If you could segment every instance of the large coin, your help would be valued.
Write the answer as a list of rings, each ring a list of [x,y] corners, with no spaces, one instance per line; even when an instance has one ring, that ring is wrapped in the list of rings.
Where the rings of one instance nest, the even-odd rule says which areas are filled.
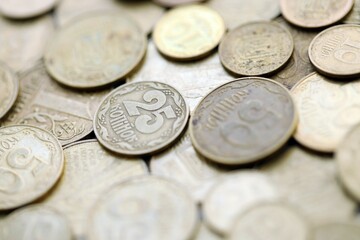
[[[354,3],[354,5],[351,11],[347,16],[342,22],[352,24],[360,24],[360,0],[355,0]]]
[[[48,132],[36,127],[21,125],[0,128],[0,210],[12,209],[31,202],[45,194],[57,181],[62,173],[64,161],[63,152],[60,144],[56,138]]]
[[[156,3],[162,6],[167,7],[174,7],[179,5],[186,4],[195,3],[205,1],[203,0],[152,0]]]
[[[128,75],[141,61],[146,51],[146,38],[139,26],[131,19],[122,13],[103,12],[85,16],[61,29],[49,46],[45,55],[45,64],[49,72],[56,80],[65,85],[76,88],[92,88],[99,87],[110,84]]]
[[[0,1],[0,10],[1,14],[7,17],[17,19],[21,19],[35,17],[39,15],[43,14],[49,11],[55,6],[58,1],[59,0],[3,0],[5,1]]]
[[[297,123],[297,115],[294,103],[287,89],[275,81],[263,78],[252,77],[239,79],[223,85],[214,90],[202,100],[194,112],[190,124],[190,134],[195,148],[204,156],[214,161],[225,164],[246,164],[263,158],[273,153],[284,145],[292,135]]]
[[[112,91],[102,102],[96,114],[94,122],[94,128],[96,136],[101,144],[113,151],[121,154],[132,155],[143,155],[155,152],[161,150],[174,141],[181,134],[185,127],[189,116],[189,109],[185,101],[179,92],[169,85],[158,82],[140,82],[136,83],[126,84]]]
[[[5,65],[4,64],[0,64],[0,119],[9,111],[15,102],[16,99],[18,95],[19,89],[19,84],[17,76],[12,72],[12,70]]]
[[[305,1],[297,0],[280,0],[280,3],[283,16],[290,22],[295,25],[306,28],[318,28],[327,26],[335,23],[339,21],[343,18],[349,13],[353,6],[354,0],[309,0]]]
[[[309,56],[311,61],[320,73],[333,77],[352,77],[360,74],[360,26],[348,24],[346,25],[340,25],[327,29],[316,36],[309,47]]]
[[[331,152],[335,150],[346,133],[349,129],[360,121],[360,81],[358,80],[346,83],[334,81],[324,77],[316,73],[314,73],[307,76],[294,86],[291,92],[293,96],[299,112],[299,123],[295,135],[296,140],[307,147],[318,151]]]
[[[135,240],[142,239],[153,240],[164,239],[179,240],[190,239],[194,235],[197,223],[197,209],[195,204],[188,194],[184,190],[174,183],[166,181],[160,178],[148,177],[135,178],[122,183],[114,187],[100,198],[91,213],[90,220],[90,239],[97,240],[115,240],[125,238],[129,240]]]
[[[313,231],[310,240],[330,240],[328,239],[335,240],[359,240],[360,238],[360,225],[343,223],[331,223],[315,228]]]
[[[294,46],[293,39],[289,31],[276,22],[253,22],[241,26],[228,33],[221,42],[219,49],[220,58],[222,63],[226,69],[235,74],[246,76],[256,76],[269,74],[274,72],[281,68],[290,58],[293,52]]]
[[[190,60],[202,57],[208,53],[218,45],[225,32],[225,25],[221,16],[213,10],[207,7],[200,5],[189,5],[170,10],[167,14],[162,17],[160,21],[156,24],[153,35],[154,42],[161,53],[173,59],[186,60]]]

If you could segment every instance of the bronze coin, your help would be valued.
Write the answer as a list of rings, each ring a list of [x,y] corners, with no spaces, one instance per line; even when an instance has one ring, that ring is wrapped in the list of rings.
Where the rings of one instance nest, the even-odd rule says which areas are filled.
[[[4,117],[4,116],[11,108],[13,106],[18,95],[19,89],[19,84],[17,76],[13,72],[10,68],[3,64],[0,64],[0,119]]]
[[[0,10],[1,14],[7,17],[17,19],[22,19],[35,17],[45,13],[49,11],[57,4],[58,0],[7,0],[3,1],[0,1]]]
[[[152,0],[156,3],[162,6],[167,7],[174,7],[179,5],[186,4],[197,3],[205,1],[203,0]]]

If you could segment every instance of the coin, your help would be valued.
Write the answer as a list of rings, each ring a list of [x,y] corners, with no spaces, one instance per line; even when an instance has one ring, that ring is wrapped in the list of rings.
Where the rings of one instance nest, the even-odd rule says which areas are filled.
[[[125,84],[112,91],[102,102],[96,114],[94,122],[94,130],[97,138],[103,146],[117,153],[128,155],[144,155],[159,151],[174,142],[184,129],[187,123],[189,115],[189,109],[185,101],[179,92],[169,85],[158,82],[139,82],[137,83]]]
[[[360,97],[360,80],[349,82],[340,82],[331,80],[316,73],[312,73],[303,79],[292,88],[291,92],[297,106],[299,113],[299,123],[296,131],[294,135],[295,139],[303,145],[317,151],[328,152],[332,152],[336,149],[346,133],[349,129],[360,121],[360,113],[359,109]]]
[[[352,24],[360,24],[360,0],[354,0],[354,5],[352,9],[348,15],[347,15],[345,19],[342,20],[342,22]]]
[[[167,7],[173,7],[184,4],[196,3],[204,1],[205,0],[152,0],[156,3],[162,6]]]
[[[196,236],[193,240],[223,240],[223,238],[212,231],[204,224],[202,223],[199,228],[198,232]]]
[[[115,186],[108,192],[101,196],[90,215],[90,221],[89,228],[91,233],[90,239],[102,240],[104,239],[108,240],[124,238],[129,239],[147,239],[151,240],[160,239],[168,239],[177,240],[190,239],[194,235],[197,223],[197,209],[195,204],[188,194],[182,188],[175,184],[153,176],[141,177],[132,179]]]
[[[220,59],[224,67],[231,72],[238,75],[249,76],[254,76],[270,74],[280,69],[290,58],[293,52],[294,46],[293,40],[290,32],[276,22],[253,22],[241,26],[228,33],[221,42],[219,48]]]
[[[19,84],[17,76],[16,76],[10,68],[3,64],[0,64],[0,119],[4,117],[4,116],[11,108],[15,102],[16,99],[18,95],[19,89]]]
[[[108,85],[128,75],[141,61],[146,51],[146,38],[142,31],[135,22],[124,14],[119,14],[111,12],[103,12],[85,16],[61,29],[48,47],[45,56],[45,64],[49,73],[58,81],[65,85],[76,88],[93,88]]]
[[[35,200],[43,195],[52,188],[59,178],[63,169],[63,152],[60,144],[56,138],[48,132],[42,129],[36,127],[21,125],[15,125],[13,126],[0,128],[0,210],[6,210],[16,208],[31,202]]]
[[[153,34],[153,39],[155,44],[160,52],[170,58],[180,60],[191,60],[203,57],[216,47],[219,43],[226,30],[224,22],[221,16],[213,10],[203,5],[190,5],[186,6],[182,6],[169,11],[159,20],[155,27]]]
[[[204,156],[216,162],[224,164],[245,164],[259,160],[273,153],[284,145],[291,136],[297,123],[297,114],[294,103],[287,89],[278,83],[269,79],[254,77],[249,77],[236,80],[219,87],[207,95],[200,103],[195,110],[190,122],[190,133],[193,145]]]
[[[293,209],[282,203],[265,203],[253,208],[241,216],[240,216],[235,225],[229,238],[229,240],[236,240],[240,239],[253,240],[290,240],[288,239],[297,240],[307,240],[309,235],[309,227],[304,219]]]
[[[323,74],[332,77],[352,77],[360,75],[360,26],[348,24],[349,25],[340,25],[327,29],[316,36],[309,47],[309,58],[318,71]]]
[[[360,226],[355,224],[339,223],[331,223],[315,228],[312,233],[311,240],[330,240],[328,239],[335,240],[358,240],[360,235]]]
[[[9,1],[0,1],[0,10],[1,14],[7,17],[17,19],[22,19],[35,17],[45,13],[51,10],[56,4],[58,0],[13,0]]]
[[[74,240],[88,239],[87,232],[87,227],[88,213],[92,208],[98,197],[111,186],[131,177],[143,175],[148,173],[147,167],[144,161],[140,159],[129,159],[120,157],[103,149],[99,143],[95,140],[88,140],[71,144],[64,149],[65,163],[64,173],[61,179],[54,189],[52,190],[42,202],[45,205],[50,206],[63,214],[70,221],[74,235]]]
[[[56,211],[50,208],[38,205],[40,206],[32,206],[20,209],[14,212],[8,216],[4,224],[4,228],[2,234],[0,231],[0,239],[15,240],[33,239],[62,240],[70,240],[72,239],[70,227],[65,217]]]

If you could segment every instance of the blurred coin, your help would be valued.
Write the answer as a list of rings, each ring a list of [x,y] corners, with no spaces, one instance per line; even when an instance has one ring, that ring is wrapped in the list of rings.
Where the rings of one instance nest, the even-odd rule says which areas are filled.
[[[287,89],[275,81],[263,78],[252,77],[239,79],[223,85],[214,90],[202,100],[195,110],[190,122],[190,131],[192,142],[197,150],[206,157],[216,162],[224,164],[244,164],[256,161],[268,156],[276,151],[284,145],[292,135],[297,123],[297,115],[294,103]]]
[[[4,64],[0,64],[0,119],[9,111],[15,102],[16,99],[18,95],[19,89],[19,82],[17,76],[13,73],[11,69]]]
[[[58,1],[59,0],[3,0],[5,1],[0,1],[0,10],[1,14],[7,17],[17,19],[22,19],[35,17],[45,13],[49,11],[55,6]]]
[[[235,74],[246,76],[254,76],[270,74],[281,68],[290,58],[293,52],[294,46],[293,39],[289,31],[276,22],[252,22],[239,27],[227,34],[222,41],[219,47],[220,58],[223,65],[226,69]]]
[[[77,20],[60,30],[57,34],[55,38],[48,47],[45,56],[45,64],[49,72],[56,80],[65,85],[76,88],[92,88],[99,87],[110,84],[125,77],[141,62],[146,50],[146,39],[144,34],[135,22],[124,14],[109,12],[103,12],[90,15]]]
[[[342,20],[342,22],[350,24],[360,24],[360,0],[354,0],[354,5],[352,9],[348,15],[347,15],[345,19]]]
[[[328,239],[335,240],[359,240],[360,238],[360,225],[351,224],[343,223],[332,223],[318,227],[314,229],[311,237],[311,240],[330,240]]]
[[[184,4],[196,3],[204,1],[205,0],[152,0],[156,3],[162,6],[167,7],[173,7]]]
[[[180,240],[189,239],[194,235],[197,223],[197,209],[195,204],[188,194],[184,190],[174,183],[166,181],[160,178],[148,176],[149,177],[141,177],[126,181],[113,187],[110,191],[102,195],[97,203],[91,213],[89,229],[91,240],[113,240],[121,239],[136,240],[140,239],[155,240],[163,239]]]
[[[184,6],[171,10],[161,18],[155,27],[153,35],[154,42],[160,52],[171,58],[181,60],[190,60],[202,57],[208,53],[218,45],[226,30],[222,17],[215,11],[207,7],[200,5],[190,5],[188,6]]]
[[[13,126],[0,128],[0,211],[15,208],[31,202],[40,197],[50,190],[59,179],[63,169],[64,158],[62,149],[60,144],[56,138],[48,132],[36,127],[21,125],[15,125]]]
[[[193,240],[222,240],[223,238],[209,229],[204,223],[202,223],[199,228],[198,232],[196,236]]]

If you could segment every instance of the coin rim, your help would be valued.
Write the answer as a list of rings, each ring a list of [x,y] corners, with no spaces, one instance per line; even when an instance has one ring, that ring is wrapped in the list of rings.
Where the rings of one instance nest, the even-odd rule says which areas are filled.
[[[152,0],[154,3],[166,8],[171,8],[179,6],[194,4],[201,4],[199,3],[206,1],[204,0],[194,0],[183,3],[180,0],[180,3],[175,3],[174,1],[160,0]]]
[[[46,13],[51,11],[53,9],[58,5],[60,0],[50,0],[53,2],[47,6],[37,9],[35,10],[37,11],[32,11],[21,14],[15,13],[11,11],[7,11],[2,8],[0,3],[0,11],[3,16],[16,20],[23,20],[40,16]]]
[[[6,73],[10,75],[11,81],[12,81],[14,85],[13,92],[11,95],[9,104],[2,113],[1,111],[0,113],[0,120],[7,115],[14,105],[16,101],[20,91],[19,82],[19,78],[15,73],[9,66],[2,62],[0,62],[0,68],[2,68]],[[1,123],[0,125],[1,127]]]

